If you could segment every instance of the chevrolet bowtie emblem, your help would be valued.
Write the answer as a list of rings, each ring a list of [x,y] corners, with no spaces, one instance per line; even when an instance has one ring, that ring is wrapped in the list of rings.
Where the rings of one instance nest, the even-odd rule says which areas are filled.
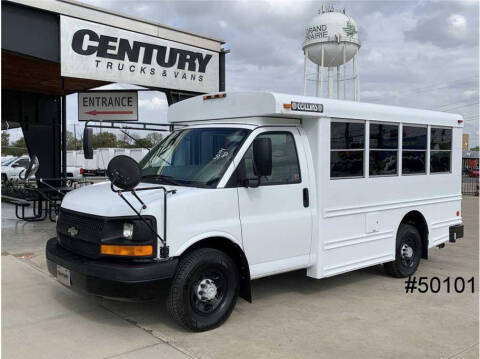
[[[79,232],[77,228],[72,226],[73,227],[69,227],[67,231],[70,235],[70,236],[75,237],[78,233]]]

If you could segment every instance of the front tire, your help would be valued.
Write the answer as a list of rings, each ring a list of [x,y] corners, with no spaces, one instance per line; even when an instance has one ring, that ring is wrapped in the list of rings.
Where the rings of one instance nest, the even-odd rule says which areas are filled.
[[[188,254],[180,261],[179,266],[171,284],[167,301],[167,309],[173,319],[186,328],[196,331],[203,331],[215,328],[222,324],[230,315],[235,305],[239,290],[239,276],[238,269],[233,260],[223,252],[212,248],[201,248]]]
[[[392,276],[398,278],[404,278],[413,275],[416,271],[419,265],[422,254],[422,242],[420,234],[416,227],[408,224],[401,224],[397,233],[396,246],[396,257],[393,262],[385,263],[384,266],[387,273]]]

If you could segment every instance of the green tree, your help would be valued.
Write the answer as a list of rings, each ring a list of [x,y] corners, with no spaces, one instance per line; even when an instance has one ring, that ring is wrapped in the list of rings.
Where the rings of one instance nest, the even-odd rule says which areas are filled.
[[[20,155],[28,154],[27,145],[26,147],[25,139],[22,137],[16,141],[11,144],[6,146],[5,148],[3,145],[3,132],[2,134],[2,154],[5,155],[22,156]]]
[[[152,148],[158,143],[162,140],[163,136],[160,133],[156,132],[150,132],[152,133],[148,133],[145,137],[141,138],[137,138],[137,140],[133,142],[133,147],[140,148],[147,148],[151,149]]]
[[[81,141],[80,141],[74,137],[73,133],[71,131],[67,131],[66,135],[67,145],[67,150],[72,150],[81,149],[82,146]]]
[[[101,132],[93,135],[92,141],[93,147],[94,149],[103,148],[113,148],[117,147],[117,138],[114,133],[108,132]]]
[[[479,148],[479,146],[474,147],[470,148],[471,151],[479,151],[480,146]]]
[[[145,137],[152,145],[152,147],[159,143],[163,138],[163,136],[161,133],[157,132],[150,132],[152,133],[148,133]]]
[[[9,142],[10,134],[8,132],[4,131],[2,131],[1,134],[1,144],[2,150],[5,146],[6,148],[9,144]]]

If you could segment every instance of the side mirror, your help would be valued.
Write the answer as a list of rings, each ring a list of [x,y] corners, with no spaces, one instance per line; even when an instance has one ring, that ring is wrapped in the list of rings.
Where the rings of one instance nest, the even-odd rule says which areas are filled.
[[[21,180],[25,181],[32,176],[35,176],[39,169],[39,161],[36,155],[34,155],[31,159],[29,164],[28,167],[20,172],[19,177]]]
[[[267,137],[261,137],[255,139],[253,143],[253,169],[254,173],[257,177],[270,176],[272,172],[272,146],[271,139]]]
[[[85,127],[84,129],[83,136],[83,146],[84,158],[87,159],[93,159],[93,141],[92,143],[93,137],[93,129]]]
[[[123,190],[132,190],[137,186],[141,179],[141,172],[140,168],[138,164],[135,160],[128,156],[120,155],[115,157],[109,162],[106,173],[108,177],[112,184],[119,188]]]

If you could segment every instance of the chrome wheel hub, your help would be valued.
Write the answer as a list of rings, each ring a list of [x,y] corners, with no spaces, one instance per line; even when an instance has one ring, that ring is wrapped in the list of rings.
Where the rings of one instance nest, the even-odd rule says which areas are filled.
[[[402,248],[401,249],[401,254],[402,258],[408,258],[408,259],[412,258],[413,254],[413,248],[411,247],[407,244],[403,244]]]
[[[202,301],[209,301],[215,298],[217,294],[217,287],[214,282],[210,279],[203,279],[199,284],[197,288],[197,297]]]

